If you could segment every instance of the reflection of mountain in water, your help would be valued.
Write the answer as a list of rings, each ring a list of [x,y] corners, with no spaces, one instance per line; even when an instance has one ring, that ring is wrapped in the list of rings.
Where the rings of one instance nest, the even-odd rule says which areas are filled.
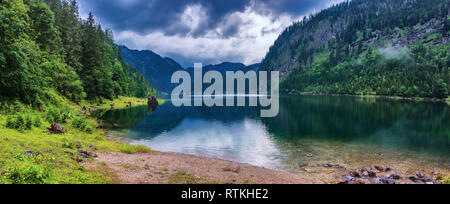
[[[447,104],[400,101],[346,97],[325,97],[304,96],[300,97],[285,97],[281,99],[280,114],[275,118],[262,119],[269,132],[275,135],[277,139],[287,142],[300,139],[331,140],[346,142],[360,142],[379,145],[386,145],[413,150],[424,150],[442,153],[449,155],[450,123],[450,116]]]
[[[133,132],[143,133],[141,136],[145,135],[146,139],[158,136],[159,134],[170,131],[180,125],[185,119],[194,120],[203,120],[211,122],[216,121],[226,125],[238,121],[242,121],[246,118],[250,118],[254,119],[258,118],[259,111],[255,108],[245,107],[217,107],[213,108],[203,107],[186,107],[174,108],[170,102],[167,102],[158,108],[153,114],[146,117],[133,129]],[[192,128],[192,132],[196,130]]]
[[[249,145],[245,148],[253,148],[251,143],[256,143],[259,137],[263,144],[269,144],[270,137],[281,143],[300,142],[305,139],[310,139],[318,141],[334,141],[348,143],[356,142],[364,144],[384,146],[449,155],[450,123],[450,116],[447,104],[426,103],[345,97],[329,97],[304,96],[300,97],[281,97],[280,102],[280,114],[274,118],[259,118],[259,108],[253,107],[217,107],[213,108],[201,107],[188,107],[176,108],[171,105],[170,101],[160,107],[151,115],[147,115],[146,108],[132,108],[104,115],[112,118],[108,119],[104,117],[106,121],[113,121],[120,127],[129,127],[133,128],[128,135],[131,139],[156,142],[163,147],[165,141],[169,144],[176,146],[177,150],[203,145],[202,152],[207,150],[209,144],[212,149],[219,147],[212,145],[218,142],[204,142],[208,139],[218,141],[222,138],[225,144],[228,139],[238,140],[233,147],[222,146],[229,151],[236,151],[243,145]],[[192,141],[198,141],[194,145]]]

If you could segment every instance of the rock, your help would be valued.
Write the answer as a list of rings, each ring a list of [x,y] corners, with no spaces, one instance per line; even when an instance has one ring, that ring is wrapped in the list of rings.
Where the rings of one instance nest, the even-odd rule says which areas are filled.
[[[360,178],[361,176],[362,175],[358,172],[356,171],[352,171],[354,172],[351,172],[351,174],[353,177]]]
[[[385,172],[391,172],[393,170],[389,167],[388,166],[385,170]]]
[[[368,171],[368,175],[371,177],[376,177],[377,175],[377,173],[373,171]]]
[[[425,184],[431,185],[435,183],[432,182],[426,182]]]
[[[83,160],[79,158],[77,156],[75,160],[79,163],[83,162],[85,160]]]
[[[298,164],[299,168],[303,168],[308,167],[308,164],[304,163],[300,163]]]
[[[90,149],[95,150],[95,147],[94,149],[93,145],[89,144],[88,146]]]
[[[375,166],[374,168],[381,172],[384,172],[385,170],[386,169],[382,166]]]
[[[40,152],[26,151],[22,153],[29,156],[37,156],[42,154]]]
[[[386,179],[388,180],[382,180],[383,185],[384,184],[387,184],[392,185],[397,183],[395,181],[391,179]]]
[[[415,176],[412,176],[408,178],[410,179],[410,180],[415,183],[423,183],[421,179]]]
[[[366,184],[366,180],[362,179],[357,179],[356,182],[356,184]]]
[[[148,97],[148,104],[149,112],[152,112],[156,110],[159,105],[156,97],[150,94]]]
[[[55,134],[60,134],[65,132],[63,126],[63,125],[55,123],[54,121],[53,123],[52,123],[50,128],[48,128],[49,132]]]
[[[353,177],[351,176],[345,176],[344,178],[348,180],[353,180]]]
[[[439,173],[437,172],[432,172],[432,175],[439,175]]]
[[[78,155],[86,159],[88,158],[92,158],[97,157],[97,155],[91,152],[86,151],[82,150],[78,150]]]
[[[370,174],[366,171],[362,172],[362,174],[363,177],[368,177],[369,175]]]
[[[330,168],[334,167],[334,165],[332,164],[328,164],[326,165],[325,166],[325,167]]]
[[[344,179],[338,182],[336,183],[339,184],[349,184],[349,180],[346,180]]]
[[[395,174],[393,174],[389,176],[389,179],[399,180],[403,178],[401,175]]]
[[[422,174],[417,174],[416,176],[419,178],[424,178],[424,175]]]
[[[433,180],[431,176],[424,176],[422,179],[422,181],[426,183],[427,182],[432,182]]]
[[[369,171],[370,173],[370,171],[375,173],[379,173],[382,171],[380,171],[375,168],[371,168]]]

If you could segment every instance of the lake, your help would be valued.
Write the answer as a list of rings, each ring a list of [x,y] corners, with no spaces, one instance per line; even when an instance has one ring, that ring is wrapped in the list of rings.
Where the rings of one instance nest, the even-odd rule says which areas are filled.
[[[308,96],[280,96],[280,114],[274,118],[259,118],[259,107],[191,107],[175,108],[169,100],[150,115],[146,106],[102,112],[101,117],[105,126],[110,128],[109,136],[134,144],[144,145],[159,151],[183,153],[244,163],[275,169],[281,169],[296,172],[323,182],[330,180],[332,175],[329,170],[313,168],[329,164],[338,164],[347,168],[359,168],[376,165],[387,165],[405,173],[438,171],[446,174],[450,173],[450,110],[448,104],[356,97]],[[312,168],[305,171],[300,168],[303,164]]]

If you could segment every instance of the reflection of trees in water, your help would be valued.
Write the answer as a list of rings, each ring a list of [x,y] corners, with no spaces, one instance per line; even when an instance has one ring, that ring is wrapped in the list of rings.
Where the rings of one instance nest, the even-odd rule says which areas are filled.
[[[147,106],[137,106],[131,108],[111,110],[101,110],[94,113],[93,112],[93,116],[101,119],[101,125],[104,127],[114,129],[131,129],[135,127],[148,115],[149,111]]]
[[[246,118],[257,118],[259,113],[258,108],[244,107],[216,107],[212,108],[206,107],[182,107],[178,108],[174,107],[169,103],[166,103],[161,106],[151,115],[144,118],[133,130],[138,135],[140,134],[147,139],[150,139],[157,136],[162,133],[170,131],[177,127],[186,119],[196,119],[210,121],[217,121],[225,124],[226,125],[234,122],[243,120]]]
[[[385,100],[372,98],[338,97],[303,96],[299,97],[281,97],[280,102],[280,114],[274,118],[259,118],[260,110],[254,107],[186,107],[176,108],[168,101],[151,114],[148,114],[147,106],[137,107],[120,110],[112,110],[99,113],[106,127],[112,128],[133,129],[133,137],[151,139],[165,132],[169,132],[177,127],[186,119],[194,119],[220,122],[227,125],[248,119],[255,120],[261,120],[268,130],[278,141],[293,142],[300,139],[313,139],[346,142],[354,141],[373,144],[386,145],[393,145],[413,150],[418,150],[422,149],[431,152],[448,152],[450,135],[450,117],[448,105],[444,104],[406,101]]]
[[[376,144],[387,144],[401,146],[410,149],[426,149],[431,151],[442,152],[448,152],[450,135],[450,116],[447,104],[387,100],[368,98],[300,96],[302,97],[283,97],[280,102],[280,114],[275,118],[266,118],[262,119],[269,131],[279,140],[292,142],[298,139],[316,139],[342,141],[346,142],[357,141]]]

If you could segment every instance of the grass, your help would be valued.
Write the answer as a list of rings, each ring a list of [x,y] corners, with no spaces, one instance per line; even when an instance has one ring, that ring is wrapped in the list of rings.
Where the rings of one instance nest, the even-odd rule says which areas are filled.
[[[131,106],[147,105],[147,99],[138,98],[128,97],[119,96],[118,98],[113,100],[109,100],[105,99],[96,104],[93,104],[86,101],[82,102],[80,106],[88,108],[92,106],[98,109],[110,109],[112,104],[115,110],[116,109],[120,109],[127,108],[131,102]],[[161,105],[162,104],[166,102],[162,99],[158,99],[158,103]]]
[[[192,174],[188,174],[187,172],[183,171],[177,171],[177,172],[171,175],[168,181],[169,184],[200,184],[204,183],[202,178],[196,176]]]
[[[450,177],[447,177],[443,179],[443,184],[450,184]]]
[[[150,150],[148,147],[144,146],[135,146],[127,145],[122,147],[121,147],[119,151],[123,153],[129,154],[144,153],[150,153],[155,151]]]
[[[54,93],[51,105],[44,105],[44,113],[18,102],[0,102],[0,183],[7,184],[93,184],[113,183],[110,174],[106,169],[91,171],[85,169],[83,165],[77,162],[78,149],[99,152],[123,152],[129,154],[151,152],[149,148],[142,146],[136,146],[125,144],[121,144],[106,140],[104,129],[97,128],[99,123],[88,114],[84,115],[80,113],[83,106],[88,107],[95,106],[99,108],[111,108],[110,104],[114,104],[114,108],[125,108],[128,102],[135,104],[145,104],[146,99],[142,99],[123,97],[113,100],[105,100],[100,106],[84,101],[79,104],[75,104]],[[30,126],[26,121],[23,125],[15,125],[20,128],[7,128],[7,122],[17,115],[22,115],[29,120],[40,120],[40,124],[32,122]],[[64,125],[65,132],[61,134],[51,134],[47,129],[53,119]],[[32,151],[40,154],[30,156],[23,153],[27,151]],[[13,123],[22,123],[22,120],[13,120]]]

